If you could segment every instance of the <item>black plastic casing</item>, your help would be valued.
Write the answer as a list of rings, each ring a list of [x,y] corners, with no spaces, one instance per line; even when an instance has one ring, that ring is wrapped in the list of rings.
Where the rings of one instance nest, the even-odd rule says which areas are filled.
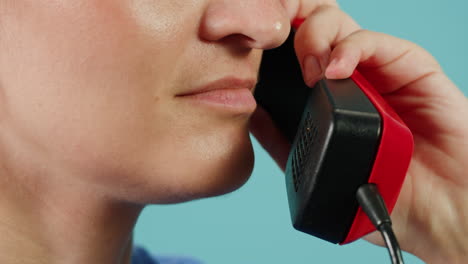
[[[379,145],[382,122],[378,112],[359,87],[351,80],[322,80],[312,89],[304,84],[301,71],[294,52],[291,35],[287,42],[280,48],[265,52],[260,71],[260,81],[254,93],[257,101],[272,117],[278,127],[288,139],[292,145],[285,173],[292,222],[296,229],[334,243],[340,243],[346,238],[359,206],[355,196],[360,185],[367,183]]]

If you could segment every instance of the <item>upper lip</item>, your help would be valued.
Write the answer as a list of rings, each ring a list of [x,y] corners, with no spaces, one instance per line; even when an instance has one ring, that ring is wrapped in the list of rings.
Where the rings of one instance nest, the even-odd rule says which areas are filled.
[[[209,83],[181,93],[176,96],[188,96],[192,95],[206,92],[214,90],[229,89],[250,89],[252,92],[256,84],[256,79],[250,78],[245,79],[233,77],[227,77],[219,79]]]

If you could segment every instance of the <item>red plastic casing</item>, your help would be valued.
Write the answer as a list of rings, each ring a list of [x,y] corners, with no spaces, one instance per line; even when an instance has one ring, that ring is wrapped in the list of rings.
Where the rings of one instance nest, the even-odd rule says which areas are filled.
[[[363,76],[356,70],[351,77],[351,78],[361,89],[379,112],[382,121],[381,136],[380,142],[368,182],[376,184],[385,202],[389,212],[392,212],[398,197],[408,169],[412,156],[414,143],[412,134],[410,130],[395,112]],[[341,244],[349,243],[375,230],[375,229],[365,213],[359,208],[355,218],[346,238]]]
[[[368,182],[376,184],[385,202],[389,212],[392,212],[397,200],[409,166],[413,151],[414,143],[412,134],[410,130],[396,113],[368,81],[357,70],[352,74],[351,78],[356,84],[365,94],[379,113],[382,121],[381,135],[380,142]],[[365,213],[359,208],[349,231],[345,239],[339,244],[346,244],[354,241],[376,230]],[[292,26],[297,29],[302,23],[304,19],[297,19],[293,21]]]

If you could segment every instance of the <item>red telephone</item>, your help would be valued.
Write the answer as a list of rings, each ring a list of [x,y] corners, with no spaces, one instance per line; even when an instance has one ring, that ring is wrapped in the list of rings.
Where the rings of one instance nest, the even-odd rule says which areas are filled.
[[[344,80],[321,80],[312,88],[307,87],[303,81],[301,70],[295,55],[293,45],[293,32],[285,44],[277,49],[265,52],[260,71],[260,81],[255,91],[257,101],[271,116],[275,123],[292,145],[285,172],[288,197],[293,225],[296,229],[334,243],[344,244],[349,243],[375,230],[367,216],[360,207],[355,194],[360,187],[371,182],[377,186],[390,212],[394,207],[407,171],[413,150],[413,139],[410,131],[405,124],[365,78],[358,71],[354,72],[351,78]],[[297,27],[302,21],[294,21],[293,26]]]

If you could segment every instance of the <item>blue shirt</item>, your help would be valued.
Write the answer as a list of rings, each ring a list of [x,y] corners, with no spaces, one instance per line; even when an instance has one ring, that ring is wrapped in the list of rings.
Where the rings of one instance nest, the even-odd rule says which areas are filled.
[[[182,257],[156,257],[150,254],[148,251],[141,247],[135,246],[132,253],[132,264],[202,264],[202,263],[196,260],[190,258]]]

